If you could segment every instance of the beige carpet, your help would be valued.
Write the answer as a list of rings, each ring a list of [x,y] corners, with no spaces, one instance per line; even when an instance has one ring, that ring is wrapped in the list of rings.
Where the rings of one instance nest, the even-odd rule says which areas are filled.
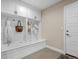
[[[46,48],[44,49],[43,49],[31,55],[27,56],[21,59],[57,59],[61,54],[56,52]]]

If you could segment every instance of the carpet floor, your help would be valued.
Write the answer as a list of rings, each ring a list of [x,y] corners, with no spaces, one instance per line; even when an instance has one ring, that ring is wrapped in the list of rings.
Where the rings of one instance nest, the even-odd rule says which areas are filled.
[[[39,51],[28,56],[26,56],[23,58],[21,59],[77,59],[69,56],[63,55],[57,52],[51,50],[47,48],[46,48],[44,49],[43,49]]]

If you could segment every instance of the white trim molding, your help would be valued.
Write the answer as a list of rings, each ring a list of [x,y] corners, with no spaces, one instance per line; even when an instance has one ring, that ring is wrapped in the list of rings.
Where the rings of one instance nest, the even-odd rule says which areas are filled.
[[[49,50],[50,49],[59,53],[64,54],[66,53],[62,50],[48,45],[46,46]]]

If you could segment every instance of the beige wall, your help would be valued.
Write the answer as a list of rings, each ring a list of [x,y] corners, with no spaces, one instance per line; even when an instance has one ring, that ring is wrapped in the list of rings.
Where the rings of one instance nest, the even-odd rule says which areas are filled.
[[[56,4],[55,5],[48,8],[42,11],[42,38],[48,39],[47,40],[47,44],[53,47],[60,49],[64,51],[64,6],[75,1],[78,1],[76,0],[64,0]]]

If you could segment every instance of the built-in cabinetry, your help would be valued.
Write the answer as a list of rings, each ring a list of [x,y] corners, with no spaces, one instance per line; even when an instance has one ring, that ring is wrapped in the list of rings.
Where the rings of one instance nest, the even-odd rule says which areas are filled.
[[[34,28],[37,28],[35,26],[39,27],[39,31],[41,31],[41,11],[33,7],[34,7],[19,0],[3,0],[1,1],[1,11],[2,13],[6,13],[7,14],[7,13],[12,15],[18,15],[19,16],[25,17],[27,21],[28,19],[35,20],[33,22],[33,24],[36,23],[36,22],[39,23],[39,26],[36,24],[36,25],[34,25]],[[39,37],[41,37],[41,32],[39,32]],[[39,22],[40,22],[40,23]],[[34,32],[34,31],[33,31]]]
[[[3,49],[6,51],[2,51],[1,55],[1,59],[22,59],[22,58],[31,54],[40,50],[41,49],[45,48],[46,46],[45,41],[43,40],[35,42],[33,42],[29,43],[31,44],[26,43],[26,46],[24,43],[22,44],[23,43],[19,43],[21,44],[19,48],[19,46],[18,46],[15,48],[12,47],[12,49],[10,49],[8,47],[4,46],[9,49],[6,49],[8,50]],[[22,45],[24,44],[25,45],[23,46],[21,46]]]
[[[23,1],[18,0],[20,1],[16,0],[2,0],[1,3],[1,12],[9,13],[12,14],[16,14],[16,12],[18,16],[21,16],[30,18],[35,19],[33,18],[37,17],[37,20],[41,20],[41,12],[35,8],[27,4],[22,2]]]
[[[32,28],[35,29],[37,29],[38,30],[39,28],[39,38],[41,38],[41,34],[40,36],[41,32],[41,11],[40,11],[37,9],[25,3],[20,0],[2,0],[1,3],[1,13],[6,13],[4,14],[12,15],[17,17],[17,16],[21,17],[19,16],[26,18],[26,22],[27,24],[27,20],[31,20],[32,22]],[[12,46],[10,47],[7,46],[6,48],[2,48],[2,50],[5,49],[3,50],[8,49],[10,50],[2,51],[1,56],[2,58],[0,59],[21,59],[21,58],[30,54],[41,49],[45,47],[45,42],[44,41],[38,42],[36,41],[40,41],[39,40],[35,41],[33,39],[33,42],[36,42],[35,44],[27,45],[27,41],[24,43],[18,42],[20,43],[16,42],[18,43],[14,42],[16,43],[11,43],[13,44],[9,46]],[[22,47],[17,48],[19,47],[16,48],[12,48],[12,47],[16,47],[16,45],[18,45]],[[31,32],[35,33],[35,31],[34,30]],[[4,17],[2,18],[6,20],[6,18]],[[3,44],[1,44],[5,46],[4,47],[6,46]],[[12,16],[11,20],[13,18]],[[28,40],[27,37],[26,39]],[[22,44],[23,46],[21,46]],[[27,31],[27,28],[26,29]],[[19,39],[18,40],[19,42]]]

